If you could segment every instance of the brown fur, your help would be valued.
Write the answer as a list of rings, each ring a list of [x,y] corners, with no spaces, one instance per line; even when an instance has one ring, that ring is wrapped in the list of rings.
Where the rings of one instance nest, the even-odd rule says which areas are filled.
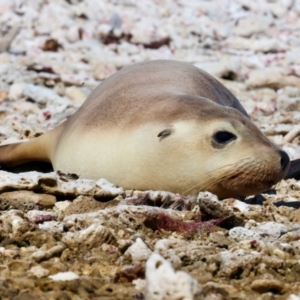
[[[151,61],[133,65],[125,68],[108,78],[94,90],[76,114],[76,118],[72,118],[67,126],[71,126],[75,122],[79,123],[83,126],[92,127],[97,126],[100,124],[106,127],[130,125],[136,126],[140,123],[144,123],[146,117],[150,121],[156,120],[161,122],[168,116],[172,117],[178,115],[178,118],[184,119],[195,118],[195,114],[206,115],[202,110],[204,103],[199,107],[199,102],[200,98],[206,98],[220,105],[235,108],[241,112],[244,116],[248,117],[247,113],[233,94],[219,82],[207,73],[187,63],[172,61]],[[173,102],[172,107],[169,105],[171,97]]]

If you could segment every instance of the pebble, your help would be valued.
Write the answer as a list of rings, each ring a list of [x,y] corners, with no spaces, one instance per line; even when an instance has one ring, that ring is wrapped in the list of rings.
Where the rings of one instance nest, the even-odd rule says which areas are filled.
[[[32,210],[28,212],[27,213],[26,215],[28,219],[36,223],[41,223],[54,220],[57,219],[58,215],[57,213],[50,211],[46,211]]]
[[[137,238],[134,244],[129,247],[124,254],[126,256],[131,258],[132,262],[139,262],[146,261],[152,253],[152,252],[149,248],[141,238]]]
[[[281,294],[284,293],[285,284],[282,282],[278,280],[272,279],[274,280],[266,279],[255,279],[251,284],[251,289],[259,293],[265,293],[269,292]]]
[[[77,232],[69,232],[62,238],[62,242],[72,249],[81,249],[85,248],[90,249],[95,247],[100,246],[104,243],[109,244],[116,244],[115,236],[113,234],[109,229],[99,224],[95,223],[86,228],[81,230]]]
[[[100,201],[95,200],[93,197],[89,196],[79,196],[70,203],[66,203],[66,208],[65,206],[61,204],[60,208],[56,207],[58,209],[64,211],[64,214],[67,215],[75,214],[84,213],[95,211],[105,208],[107,204]]]
[[[250,240],[261,240],[262,238],[262,237],[259,233],[249,229],[242,227],[235,227],[231,229],[230,229],[228,233],[229,233],[229,236],[237,241]]]
[[[288,232],[288,230],[287,226],[284,225],[279,223],[273,222],[265,222],[267,223],[258,224],[260,225],[256,226],[254,230],[262,235],[263,235],[269,238],[274,238],[272,239],[276,240],[283,235]]]
[[[66,247],[63,243],[58,243],[57,245],[47,250],[38,250],[31,255],[31,257],[34,261],[39,262],[43,260],[49,259],[53,257],[55,255],[61,254]]]
[[[255,251],[247,251],[240,249],[232,252],[228,251],[224,251],[216,255],[208,256],[207,258],[207,262],[217,264],[215,263],[220,263],[218,275],[221,276],[233,276],[238,270],[242,270],[242,274],[238,276],[248,276],[253,266],[258,264],[261,260],[261,254]]]
[[[293,294],[292,294],[286,299],[289,300],[300,300],[300,296]]]
[[[225,203],[229,206],[240,211],[241,212],[246,212],[251,210],[252,206],[242,201],[236,199],[230,198],[232,199],[224,200],[224,204]]]
[[[252,36],[253,34],[264,33],[266,32],[268,28],[271,24],[271,20],[270,18],[252,15],[250,15],[240,20],[239,21],[237,25],[234,29],[234,33],[237,35],[248,37]]]
[[[186,273],[181,271],[174,271],[171,264],[160,255],[154,252],[147,261],[146,266],[146,288],[145,299],[148,300],[178,299],[187,300],[191,300],[195,299],[195,297],[200,295],[202,290],[201,287],[196,280]]]
[[[65,200],[67,201],[60,201],[55,203],[54,210],[59,212],[59,211],[63,212],[66,211],[69,206],[70,206],[72,202],[69,200]]]
[[[29,191],[23,190],[18,191],[8,192],[0,194],[0,198],[7,201],[17,201],[23,204],[26,203],[33,203],[43,208],[52,208],[56,202],[56,197],[52,195],[46,194],[39,194]]]
[[[44,278],[49,276],[50,272],[46,269],[42,267],[39,265],[35,266],[34,266],[30,268],[29,273],[30,273],[38,278]]]
[[[71,87],[67,87],[65,90],[65,95],[70,99],[74,101],[75,103],[82,104],[87,97],[87,96],[80,88],[73,86]]]
[[[54,275],[50,275],[48,278],[52,279],[54,281],[69,281],[79,279],[79,277],[76,273],[69,271],[67,272],[60,272]]]

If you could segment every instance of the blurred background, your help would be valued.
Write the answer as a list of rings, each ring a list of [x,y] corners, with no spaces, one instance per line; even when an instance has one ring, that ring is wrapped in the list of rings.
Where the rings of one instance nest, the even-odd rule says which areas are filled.
[[[172,59],[189,62],[205,70],[223,82],[240,100],[255,122],[268,137],[286,149],[292,157],[300,157],[300,151],[298,146],[300,130],[299,124],[300,118],[300,0],[139,0],[108,1],[100,0],[0,0],[0,140],[8,142],[37,136],[61,122],[78,108],[95,86],[111,74],[125,66],[141,61],[157,59]]]

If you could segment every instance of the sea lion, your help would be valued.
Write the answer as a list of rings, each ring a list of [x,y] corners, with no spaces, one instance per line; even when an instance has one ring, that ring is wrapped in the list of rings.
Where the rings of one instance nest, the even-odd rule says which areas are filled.
[[[254,194],[268,189],[283,178],[287,172],[290,162],[288,155],[279,147],[268,140],[263,134],[251,121],[247,113],[234,95],[212,76],[190,64],[176,61],[160,60],[140,63],[124,68],[108,78],[95,89],[75,114],[59,126],[39,137],[23,143],[0,146],[0,166],[7,168],[30,161],[47,161],[52,163],[54,169],[67,173],[75,173],[81,177],[93,179],[105,178],[113,183],[126,189],[153,190],[165,190],[186,195],[208,190],[222,198]]]

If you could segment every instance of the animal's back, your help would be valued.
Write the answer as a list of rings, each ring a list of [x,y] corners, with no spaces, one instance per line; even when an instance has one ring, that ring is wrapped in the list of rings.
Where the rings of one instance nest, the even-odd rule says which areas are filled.
[[[234,95],[218,81],[206,72],[188,63],[168,60],[159,60],[140,63],[124,68],[111,76],[98,86],[89,96],[85,102],[76,114],[76,117],[69,120],[67,127],[73,127],[74,123],[80,123],[80,126],[92,127],[101,125],[102,127],[121,126],[150,121],[155,117],[156,120],[163,119],[166,110],[176,110],[178,101],[182,102],[190,96],[195,95],[209,99],[221,105],[235,108],[248,117],[247,113]],[[173,102],[173,107],[170,107],[170,98]],[[152,108],[155,101],[155,109]],[[199,106],[198,102],[195,106]]]

